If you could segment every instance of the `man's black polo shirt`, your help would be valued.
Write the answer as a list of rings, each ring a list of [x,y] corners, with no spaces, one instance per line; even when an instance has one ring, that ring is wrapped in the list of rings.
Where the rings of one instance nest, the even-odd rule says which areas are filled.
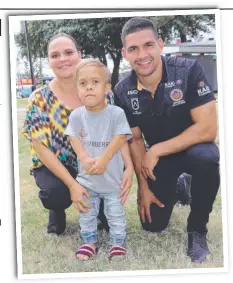
[[[114,94],[115,104],[124,109],[131,128],[136,127],[140,128],[149,146],[159,142],[165,141],[178,135],[193,124],[190,114],[190,110],[215,99],[210,86],[207,80],[202,66],[198,61],[181,57],[166,57],[162,56],[163,70],[162,78],[154,95],[142,87],[138,81],[136,74],[132,69],[114,88]]]

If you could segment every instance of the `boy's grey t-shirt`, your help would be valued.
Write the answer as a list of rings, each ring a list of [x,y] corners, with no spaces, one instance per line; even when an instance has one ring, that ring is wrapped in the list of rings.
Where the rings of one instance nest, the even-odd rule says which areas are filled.
[[[127,134],[127,140],[132,137],[132,133],[123,110],[117,106],[108,105],[100,112],[88,112],[84,106],[73,110],[70,116],[68,125],[65,131],[65,134],[71,136],[78,137],[88,153],[89,157],[96,157],[100,156],[111,141],[114,135],[123,134]],[[103,193],[120,192],[120,187],[123,175],[124,163],[120,151],[118,151],[109,162],[106,171],[101,175],[88,175],[85,171],[80,162],[78,162],[78,172],[77,181],[85,187],[99,193]]]

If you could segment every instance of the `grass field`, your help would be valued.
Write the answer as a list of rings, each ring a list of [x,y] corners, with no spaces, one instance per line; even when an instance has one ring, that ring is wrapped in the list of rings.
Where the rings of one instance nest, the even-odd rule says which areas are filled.
[[[112,271],[148,270],[169,269],[210,268],[223,267],[223,253],[221,211],[221,203],[220,190],[214,205],[213,212],[211,213],[208,227],[209,231],[208,236],[208,242],[211,254],[206,261],[201,264],[196,264],[192,263],[186,253],[187,240],[186,227],[187,218],[189,211],[189,207],[175,207],[167,230],[161,233],[151,233],[143,231],[140,224],[136,206],[137,202],[136,195],[136,184],[135,182],[130,194],[129,199],[125,207],[128,222],[127,245],[128,253],[126,257],[119,259],[115,259],[109,262],[106,256],[107,250],[107,236],[104,232],[100,236],[100,249],[98,255],[94,259],[87,262],[80,262],[75,259],[75,250],[81,243],[77,221],[78,214],[72,206],[67,211],[67,228],[64,234],[61,236],[50,235],[46,233],[46,229],[48,217],[48,211],[44,209],[38,198],[38,189],[35,184],[33,177],[29,175],[30,159],[29,145],[27,140],[19,134],[19,156],[20,180],[21,220],[22,234],[22,252],[23,274],[58,273]],[[25,112],[23,109],[25,104],[24,100],[18,100],[18,129],[19,133],[23,124]]]
[[[18,108],[22,108],[26,107],[26,106],[28,99],[29,98],[20,98],[18,99],[17,100],[17,106]]]

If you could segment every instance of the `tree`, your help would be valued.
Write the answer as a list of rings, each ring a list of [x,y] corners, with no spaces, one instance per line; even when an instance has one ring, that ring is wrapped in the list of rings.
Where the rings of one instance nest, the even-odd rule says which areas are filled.
[[[73,36],[81,47],[81,49],[83,56],[92,56],[99,59],[107,66],[107,56],[109,55],[113,61],[114,65],[112,76],[112,85],[114,87],[118,80],[120,63],[122,59],[121,51],[122,45],[120,35],[123,25],[130,18],[104,18],[102,19],[83,19],[61,20],[30,21],[28,23],[28,28],[30,36],[30,48],[32,56],[35,57],[43,58],[47,57],[47,44],[50,38],[55,34],[59,32],[64,32]],[[26,41],[24,31],[24,23],[22,23],[20,33],[15,35],[16,44],[21,48],[21,52],[24,56],[27,54]]]
[[[194,38],[201,32],[209,32],[211,28],[215,27],[215,16],[210,14],[211,15],[199,15],[178,15],[172,16],[154,17],[152,18],[156,26],[157,26],[160,37],[166,42],[164,43],[168,43],[171,39],[179,37],[182,43],[187,41],[187,36]]]
[[[17,66],[17,78],[23,79],[24,78],[31,78],[31,74],[29,62],[26,56],[19,55],[19,52],[16,60]],[[46,59],[38,58],[34,58],[33,56],[32,61],[32,62],[34,77],[37,78],[41,78],[44,76],[43,73],[43,63],[45,60]],[[22,66],[24,67],[23,70],[24,70],[22,73]]]
[[[129,18],[98,18],[96,19],[90,19],[68,20],[60,20],[58,23],[59,32],[65,32],[71,34],[77,41],[81,47],[83,56],[92,56],[101,60],[106,66],[108,61],[106,56],[110,56],[112,60],[114,65],[112,75],[112,86],[114,87],[118,80],[120,63],[122,59],[121,48],[122,50],[122,45],[120,35],[121,35],[121,31],[125,23]]]
[[[112,75],[112,86],[114,87],[118,80],[120,63],[122,59],[121,51],[122,45],[120,35],[125,22],[130,18],[90,18],[88,19],[74,19],[54,20],[28,21],[28,28],[30,36],[30,47],[31,53],[34,58],[47,58],[47,44],[50,38],[55,34],[59,32],[64,32],[73,36],[81,47],[81,49],[83,56],[92,56],[101,60],[106,66],[108,62],[107,56],[110,56],[114,64]],[[188,15],[184,16],[172,16],[150,17],[157,25],[161,36],[168,43],[170,39],[178,34],[183,42],[187,40],[187,35],[196,36],[200,30],[207,32],[208,24],[214,24],[214,16],[208,15]],[[20,48],[23,56],[27,56],[27,52],[24,28],[25,29],[24,21],[21,24],[21,32],[15,35],[15,42]]]

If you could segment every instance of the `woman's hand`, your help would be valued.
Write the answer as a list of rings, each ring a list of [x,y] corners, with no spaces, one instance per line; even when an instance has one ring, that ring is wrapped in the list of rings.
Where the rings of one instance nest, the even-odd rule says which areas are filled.
[[[72,200],[74,205],[77,210],[86,213],[84,212],[88,212],[88,209],[92,207],[88,205],[84,199],[84,195],[86,196],[88,200],[91,200],[91,198],[87,190],[75,180],[74,180],[72,184],[69,187],[70,192],[71,196],[71,200]]]

